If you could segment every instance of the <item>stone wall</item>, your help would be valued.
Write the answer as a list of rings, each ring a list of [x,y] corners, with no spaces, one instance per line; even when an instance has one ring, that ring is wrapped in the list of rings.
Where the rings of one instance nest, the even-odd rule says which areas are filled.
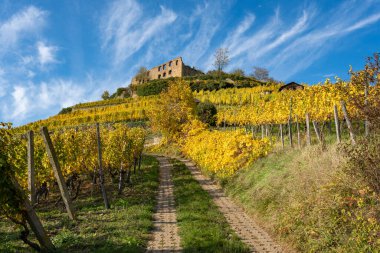
[[[142,79],[138,80],[135,78],[132,79],[132,85],[136,85],[144,83],[150,80],[160,79],[164,79],[172,77],[180,77],[196,75],[203,74],[201,71],[195,69],[188,66],[183,63],[182,57],[177,57],[167,62],[157,66],[149,70],[147,73],[146,79]]]

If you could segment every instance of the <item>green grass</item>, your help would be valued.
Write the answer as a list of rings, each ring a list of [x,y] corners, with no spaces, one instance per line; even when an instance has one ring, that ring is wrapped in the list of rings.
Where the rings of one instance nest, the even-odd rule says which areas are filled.
[[[357,178],[348,176],[341,167],[345,164],[345,160],[337,150],[335,145],[328,145],[323,149],[318,145],[301,149],[290,149],[278,150],[264,158],[257,161],[249,168],[241,170],[224,185],[226,192],[238,202],[250,213],[255,216],[266,229],[276,235],[278,240],[282,241],[285,246],[291,250],[295,249],[301,252],[379,252],[380,238],[379,240],[380,224],[375,220],[380,206],[380,197],[372,192]]]
[[[67,215],[64,211],[63,206],[55,207],[54,200],[50,200],[37,210],[43,224],[58,252],[144,252],[149,238],[149,231],[153,228],[152,217],[156,201],[156,192],[158,188],[158,163],[154,157],[144,156],[141,173],[132,176],[133,186],[125,188],[121,197],[116,195],[116,185],[107,185],[108,194],[110,198],[111,206],[111,210],[105,210],[99,189],[96,189],[92,195],[89,188],[84,190],[74,203],[76,210],[77,220],[73,221],[69,220]],[[0,219],[0,252],[31,252],[31,249],[18,239],[19,229],[11,223],[1,218]],[[36,240],[31,233],[30,239]]]
[[[184,252],[200,252],[205,253],[209,252],[216,253],[221,252],[225,253],[234,252],[249,252],[247,246],[242,243],[237,236],[231,229],[222,213],[220,212],[207,192],[203,190],[199,184],[192,176],[190,172],[183,163],[174,160],[173,178],[174,186],[174,190],[177,212],[177,219],[179,226],[179,231]]]

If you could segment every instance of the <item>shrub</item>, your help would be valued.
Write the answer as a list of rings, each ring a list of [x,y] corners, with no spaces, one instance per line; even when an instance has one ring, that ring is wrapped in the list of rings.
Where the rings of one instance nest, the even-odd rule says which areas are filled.
[[[353,146],[348,144],[342,146],[343,155],[347,158],[347,162],[345,168],[346,173],[354,178],[360,178],[370,186],[376,193],[380,194],[380,157],[379,153],[380,147],[380,135],[376,134],[369,138],[360,140],[358,141],[357,145]]]
[[[72,112],[72,107],[68,107],[66,108],[62,108],[60,112],[57,114],[67,114]]]
[[[167,79],[163,79],[153,80],[143,84],[137,86],[136,91],[137,95],[140,96],[147,96],[160,94],[160,93],[168,88],[169,81],[171,81],[175,79],[173,78],[169,78]]]
[[[130,93],[129,88],[118,88],[115,93],[108,97],[110,98],[107,99],[121,98],[119,97],[123,98],[127,98],[130,97]]]
[[[259,140],[255,140],[249,135],[245,134],[242,130],[234,131],[212,131],[200,129],[192,135],[187,136],[182,146],[182,151],[199,165],[205,172],[222,180],[230,177],[238,170],[244,168],[259,158],[266,155],[271,149],[271,145],[268,139]]]
[[[215,106],[215,105],[208,101],[207,101],[203,103],[200,103],[197,105],[195,110],[196,114],[198,117],[202,122],[211,126],[215,126],[216,124],[216,118],[217,110]]]

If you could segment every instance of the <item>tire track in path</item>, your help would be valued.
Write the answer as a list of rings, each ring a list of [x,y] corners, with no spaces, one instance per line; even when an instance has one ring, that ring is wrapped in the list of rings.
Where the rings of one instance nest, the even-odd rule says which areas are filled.
[[[156,211],[154,215],[154,228],[152,234],[152,240],[148,242],[148,247],[146,252],[150,253],[177,252],[181,252],[182,250],[180,246],[180,238],[178,234],[178,229],[173,190],[173,184],[171,174],[172,166],[169,161],[168,158],[156,156],[156,157],[160,164],[160,181],[159,190],[157,198],[157,204]]]
[[[247,215],[243,209],[235,204],[230,198],[225,195],[221,187],[205,176],[201,173],[194,163],[189,160],[181,158],[176,158],[185,164],[191,172],[193,176],[200,184],[204,190],[208,192],[222,213],[223,213],[231,227],[241,239],[245,243],[251,248],[252,252],[275,253],[282,252],[281,248],[271,238],[249,215]]]

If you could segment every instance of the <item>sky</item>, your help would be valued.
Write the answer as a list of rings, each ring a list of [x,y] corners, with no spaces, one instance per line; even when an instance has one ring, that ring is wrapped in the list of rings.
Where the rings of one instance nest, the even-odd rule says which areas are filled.
[[[214,53],[220,47],[229,49],[230,62],[225,70],[243,69],[247,75],[251,74],[254,66],[263,67],[269,70],[270,76],[281,81],[314,84],[336,76],[347,80],[350,65],[355,69],[363,68],[366,58],[380,51],[380,0],[343,1],[277,0],[202,0],[198,1],[182,0],[117,0],[113,1],[87,0],[40,0],[0,0],[0,122],[13,122],[16,126],[55,115],[63,108],[82,102],[98,100],[105,89],[112,93],[119,87],[127,87],[140,66],[150,68],[181,55],[185,63],[206,72],[213,69]]]

